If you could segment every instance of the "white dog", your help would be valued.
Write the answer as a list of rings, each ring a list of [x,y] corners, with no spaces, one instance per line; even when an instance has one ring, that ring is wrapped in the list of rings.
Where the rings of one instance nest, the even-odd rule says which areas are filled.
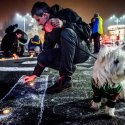
[[[105,108],[105,112],[109,114],[110,116],[114,116],[115,108],[115,104],[117,100],[117,99],[122,98],[124,99],[125,97],[125,80],[124,82],[125,76],[125,45],[117,47],[108,47],[104,46],[101,48],[96,61],[93,68],[92,82],[93,94],[93,100],[91,106],[92,108],[96,108],[96,109],[100,108],[101,104],[101,100],[103,96],[104,97],[107,98],[106,106]]]

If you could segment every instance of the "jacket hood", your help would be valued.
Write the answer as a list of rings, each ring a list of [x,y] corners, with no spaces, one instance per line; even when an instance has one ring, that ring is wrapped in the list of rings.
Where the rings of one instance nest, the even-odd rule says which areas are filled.
[[[39,41],[39,36],[37,35],[35,35],[32,40],[36,42]]]
[[[63,9],[63,8],[56,4],[52,6],[49,11],[50,13],[50,15],[54,15],[59,11]]]

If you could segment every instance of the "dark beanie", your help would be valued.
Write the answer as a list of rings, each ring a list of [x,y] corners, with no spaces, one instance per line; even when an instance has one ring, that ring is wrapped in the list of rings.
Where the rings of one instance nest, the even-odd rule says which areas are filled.
[[[39,41],[39,36],[37,35],[36,34],[32,40],[36,42]]]
[[[23,34],[24,32],[22,30],[18,29],[14,32],[18,34]]]

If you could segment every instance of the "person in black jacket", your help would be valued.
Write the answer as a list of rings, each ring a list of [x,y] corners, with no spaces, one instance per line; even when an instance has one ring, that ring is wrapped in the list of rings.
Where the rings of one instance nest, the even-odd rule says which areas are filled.
[[[3,51],[3,55],[6,57],[12,57],[16,59],[18,59],[21,54],[22,56],[22,52],[24,47],[20,46],[19,45],[18,41],[23,42],[21,43],[25,43],[27,40],[27,34],[22,31],[23,30],[17,29],[16,31],[11,33],[7,33],[3,38],[1,42],[1,50]]]
[[[5,33],[8,33],[6,34],[10,33],[14,32],[14,31],[18,26],[18,24],[16,24],[8,26],[5,30]]]
[[[33,18],[35,19],[45,32],[45,37],[44,35],[45,40],[43,46],[43,50],[38,56],[37,62],[38,60],[38,62],[31,76],[26,76],[24,79],[26,83],[28,83],[35,79],[38,75],[39,77],[43,71],[45,67],[50,67],[59,70],[60,78],[56,81],[54,85],[47,89],[47,93],[54,93],[59,92],[72,86],[71,77],[74,71],[74,65],[76,64],[85,62],[89,57],[89,55],[85,52],[89,53],[89,51],[85,43],[87,34],[83,26],[87,24],[86,23],[82,21],[81,17],[75,12],[69,8],[63,9],[58,5],[55,5],[51,7],[49,7],[47,3],[43,2],[36,2],[33,6],[31,12]],[[54,48],[56,44],[58,44],[58,48]],[[83,51],[80,49],[82,47]]]

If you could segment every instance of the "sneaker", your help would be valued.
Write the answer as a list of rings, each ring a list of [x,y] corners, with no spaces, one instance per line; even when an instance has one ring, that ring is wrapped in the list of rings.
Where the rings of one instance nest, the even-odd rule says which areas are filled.
[[[63,76],[61,77],[56,81],[54,85],[47,89],[46,93],[49,94],[59,93],[60,92],[68,89],[72,87],[71,79],[67,79]]]

